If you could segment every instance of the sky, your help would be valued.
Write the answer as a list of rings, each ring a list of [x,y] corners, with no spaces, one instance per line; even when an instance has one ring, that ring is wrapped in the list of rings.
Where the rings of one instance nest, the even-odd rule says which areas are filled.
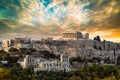
[[[0,0],[0,40],[17,36],[28,36],[36,38],[50,36],[60,36],[62,32],[69,31],[80,31],[84,33],[86,32],[90,33],[90,38],[92,38],[98,35],[100,35],[102,39],[103,39],[115,42],[120,42],[120,0]]]

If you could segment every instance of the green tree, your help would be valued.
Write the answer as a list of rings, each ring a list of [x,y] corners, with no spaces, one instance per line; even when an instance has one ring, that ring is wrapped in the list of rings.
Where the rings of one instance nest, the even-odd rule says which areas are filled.
[[[95,38],[94,36],[94,40],[101,42],[99,41],[101,41],[100,36],[96,36]]]
[[[17,75],[12,74],[10,70],[5,70],[7,69],[0,68],[0,80],[18,80],[16,76]]]
[[[80,76],[73,75],[73,76],[68,79],[70,80],[82,80],[80,77]]]
[[[5,50],[0,50],[0,54],[2,54],[3,52],[3,54],[8,52],[4,51]]]
[[[20,54],[27,54],[29,51],[25,48],[20,48]]]
[[[17,49],[13,47],[12,46],[9,50],[9,52],[18,52],[18,49]]]
[[[28,49],[32,52],[36,52],[37,50],[33,48]]]
[[[115,76],[109,76],[111,77],[107,77],[102,80],[116,80]]]
[[[9,58],[9,54],[5,53],[1,54],[0,55],[1,57],[0,58],[3,60],[8,60]]]

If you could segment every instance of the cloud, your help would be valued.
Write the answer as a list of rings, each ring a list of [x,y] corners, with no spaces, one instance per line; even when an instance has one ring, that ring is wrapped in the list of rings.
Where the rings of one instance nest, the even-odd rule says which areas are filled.
[[[27,35],[29,34],[31,35],[40,34],[41,36],[44,35],[60,35],[60,31],[61,32],[68,30],[72,31],[73,30],[78,30],[83,32],[85,31],[95,35],[96,33],[103,32],[107,31],[108,32],[103,35],[101,33],[101,35],[103,38],[107,36],[110,37],[114,37],[113,35],[115,34],[115,38],[116,38],[120,37],[116,34],[120,34],[120,33],[118,30],[120,26],[119,20],[120,14],[120,1],[118,0],[12,0],[6,1],[8,0],[3,1],[1,0],[0,3],[0,29],[1,37],[3,34],[10,33],[14,33],[19,34],[19,33]]]

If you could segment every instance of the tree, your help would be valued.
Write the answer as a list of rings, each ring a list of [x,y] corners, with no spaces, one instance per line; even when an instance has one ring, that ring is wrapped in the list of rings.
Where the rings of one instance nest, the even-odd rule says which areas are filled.
[[[0,50],[0,54],[4,53],[8,53],[4,51],[5,50]]]
[[[106,46],[105,48],[106,44],[105,46],[106,43],[106,40],[103,40],[103,46],[104,50],[106,50]]]
[[[17,49],[13,47],[12,46],[9,50],[9,52],[18,52],[18,49]]]
[[[8,59],[8,55],[4,54],[3,56],[2,54],[2,58],[3,60],[7,60]]]
[[[99,50],[102,50],[101,46],[100,48],[99,46]]]
[[[29,52],[27,48],[20,48],[20,54],[28,54]]]
[[[117,61],[117,65],[120,65],[120,56],[118,56]]]
[[[33,48],[28,49],[32,52],[36,52],[37,50]]]
[[[94,40],[101,42],[99,41],[101,41],[100,36],[96,36],[95,38],[94,36]]]
[[[97,49],[97,47],[98,46],[94,45],[94,49]]]
[[[0,54],[0,58],[3,60],[8,60],[9,58],[9,54],[5,53],[1,53],[3,54]]]
[[[109,76],[111,77],[107,77],[104,79],[102,80],[116,80],[115,76]]]
[[[100,36],[98,36],[96,37],[97,41],[101,41]]]
[[[0,80],[18,80],[16,76],[17,75],[12,74],[11,71],[6,69],[0,68]]]
[[[51,58],[58,59],[58,56],[48,51],[40,51],[40,53],[43,53],[45,59],[46,57],[46,59]]]
[[[79,76],[73,75],[73,76],[68,79],[70,80],[82,80]]]

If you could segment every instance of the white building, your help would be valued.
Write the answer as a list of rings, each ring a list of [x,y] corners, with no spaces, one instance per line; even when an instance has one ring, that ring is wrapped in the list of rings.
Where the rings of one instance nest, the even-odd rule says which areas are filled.
[[[16,48],[18,49],[23,48],[28,48],[29,44],[17,43],[15,47]]]
[[[1,48],[2,49],[6,51],[8,51],[10,49],[11,43],[11,39],[7,39],[3,40],[3,42]]]
[[[39,57],[37,57],[30,55],[26,55],[26,57],[20,60],[18,60],[18,64],[19,62],[23,68],[30,67],[34,67],[34,72],[41,70],[44,71],[57,71],[61,70],[70,71],[71,69],[71,64],[69,62],[69,56],[65,55],[61,55],[60,58],[60,60],[56,60],[58,59],[54,60],[53,59],[49,60]]]
[[[75,31],[77,32],[63,32],[62,34],[62,38],[65,40],[72,40],[83,39],[83,34],[81,32]]]
[[[29,43],[30,45],[31,39],[29,38],[24,37],[26,38],[19,38],[11,39],[7,39],[3,40],[3,42],[1,48],[2,49],[8,52],[11,47],[18,48],[16,49],[24,48],[28,48]]]

